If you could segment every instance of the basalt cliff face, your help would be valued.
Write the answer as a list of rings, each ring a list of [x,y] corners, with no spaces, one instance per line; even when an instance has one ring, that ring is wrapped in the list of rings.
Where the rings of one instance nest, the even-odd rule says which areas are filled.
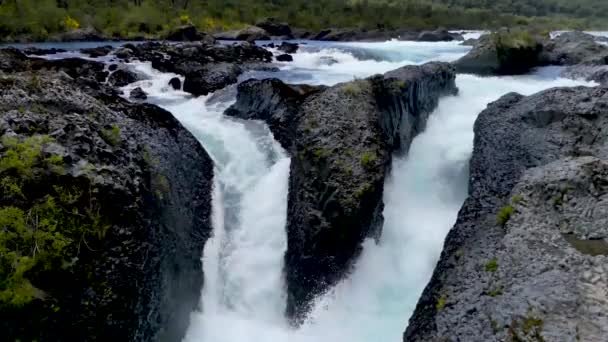
[[[470,194],[459,214],[458,220],[446,239],[443,253],[430,282],[424,292],[404,334],[404,341],[604,341],[608,339],[608,297],[606,291],[607,276],[608,236],[608,89],[579,87],[550,89],[528,97],[510,93],[492,104],[478,116],[475,126],[474,152],[470,164]]]
[[[314,298],[327,290],[350,272],[353,263],[360,252],[363,239],[381,235],[383,205],[382,198],[384,181],[389,170],[393,152],[406,153],[413,138],[424,129],[428,116],[436,106],[440,97],[457,93],[454,70],[448,63],[431,63],[420,66],[407,66],[385,74],[328,87],[316,87],[287,85],[278,80],[249,80],[239,85],[236,103],[225,113],[240,118],[266,120],[278,141],[290,152],[292,159],[289,186],[287,227],[288,247],[285,257],[285,270],[288,294],[287,314],[296,325],[304,318]]]
[[[197,306],[203,281],[201,258],[203,246],[211,231],[211,204],[213,163],[198,141],[168,112],[154,105],[131,103],[119,97],[114,89],[99,82],[109,74],[100,63],[75,59],[52,61],[29,59],[16,50],[0,50],[0,228],[3,232],[0,242],[0,328],[6,340],[69,341],[181,341],[189,320],[189,315]]]

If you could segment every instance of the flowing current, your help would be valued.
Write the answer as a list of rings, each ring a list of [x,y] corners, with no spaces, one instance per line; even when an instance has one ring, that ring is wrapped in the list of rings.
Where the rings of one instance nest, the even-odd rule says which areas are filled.
[[[263,123],[226,118],[221,114],[234,100],[234,92],[194,98],[181,91],[174,91],[166,84],[174,75],[158,73],[146,64],[133,64],[135,68],[150,78],[127,87],[127,91],[139,85],[149,94],[149,99],[173,113],[200,141],[215,161],[214,234],[205,246],[203,259],[205,279],[200,312],[193,312],[185,342],[370,342],[399,341],[421,293],[429,279],[440,254],[445,236],[455,221],[458,211],[467,195],[468,163],[472,150],[474,120],[488,103],[511,91],[529,94],[551,87],[580,85],[585,83],[558,78],[558,69],[546,68],[528,76],[483,78],[467,75],[457,76],[458,95],[444,98],[430,118],[426,130],[414,140],[408,156],[395,158],[393,169],[385,184],[385,222],[382,236],[378,244],[371,240],[367,241],[353,273],[318,300],[306,323],[298,329],[290,328],[284,316],[286,294],[282,277],[283,255],[286,249],[285,230],[290,159]],[[281,71],[276,73],[252,73],[243,77],[277,77],[289,82],[329,85],[391,70],[407,64],[420,64],[431,60],[452,61],[465,54],[469,49],[454,43],[391,42],[332,44],[307,42],[294,57],[294,63],[280,64]]]

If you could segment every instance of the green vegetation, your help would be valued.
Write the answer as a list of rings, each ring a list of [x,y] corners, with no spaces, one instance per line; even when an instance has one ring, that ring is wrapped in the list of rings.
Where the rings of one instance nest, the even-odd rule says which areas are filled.
[[[28,35],[35,39],[44,40],[53,34],[76,29],[92,27],[110,36],[131,37],[160,35],[177,26],[190,22],[204,31],[236,29],[254,23],[266,17],[273,17],[299,27],[315,30],[330,27],[389,28],[401,28],[424,29],[442,27],[466,29],[492,28],[533,25],[554,28],[606,27],[605,20],[608,16],[608,3],[602,0],[498,0],[490,2],[486,0],[329,0],[281,0],[265,1],[243,0],[209,0],[203,1],[171,0],[0,0],[0,37],[7,38]]]
[[[2,153],[0,159],[0,182],[3,191],[0,197],[0,308],[7,306],[14,307],[22,306],[37,298],[44,299],[47,294],[33,285],[35,278],[42,273],[71,267],[79,253],[82,245],[90,249],[88,241],[98,240],[103,238],[109,226],[102,219],[99,206],[76,185],[52,186],[48,180],[63,175],[63,157],[56,155],[46,155],[43,151],[44,146],[53,142],[52,138],[41,134],[23,139],[6,136],[2,138]],[[45,185],[37,182],[42,174],[45,178]],[[32,187],[39,190],[31,191]]]
[[[445,293],[441,295],[441,296],[437,298],[436,306],[436,310],[438,311],[442,311],[445,307],[447,303],[447,297]]]
[[[373,152],[364,152],[361,156],[360,161],[361,165],[366,169],[370,169],[374,167],[376,163],[378,158],[376,154]]]
[[[371,184],[367,183],[365,183],[356,190],[354,196],[359,200],[360,200],[367,194],[373,191],[373,187]]]
[[[121,132],[120,128],[116,125],[112,125],[110,129],[103,129],[100,134],[103,139],[109,144],[113,146],[118,146],[121,142]]]
[[[508,221],[509,221],[511,217],[514,212],[514,207],[511,205],[507,205],[500,209],[500,210],[497,215],[497,223],[502,226],[505,226]]]
[[[486,293],[488,296],[493,297],[501,296],[503,293],[503,288],[501,287],[497,287],[493,289],[492,289]]]
[[[485,268],[484,266],[486,272],[490,272],[493,273],[497,271],[499,266],[496,258],[494,258],[490,260],[485,264]]]

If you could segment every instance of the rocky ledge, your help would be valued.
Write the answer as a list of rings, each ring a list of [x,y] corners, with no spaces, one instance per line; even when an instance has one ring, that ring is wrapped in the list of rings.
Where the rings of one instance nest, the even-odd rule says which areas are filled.
[[[245,42],[231,45],[215,44],[208,42],[197,42],[173,44],[154,42],[149,42],[138,45],[128,44],[116,51],[116,56],[124,60],[137,60],[151,62],[153,67],[163,72],[175,73],[185,76],[184,90],[195,95],[205,95],[237,82],[238,76],[248,69],[256,68],[261,63],[267,63],[272,61],[272,53],[258,46]]]
[[[203,246],[211,231],[212,161],[194,137],[169,113],[153,105],[129,103],[99,81],[108,75],[97,63],[74,59],[59,61],[28,59],[16,50],[0,50],[0,228],[3,232],[0,241],[0,327],[6,340],[37,341],[99,340],[142,341],[180,341],[199,300],[203,277],[201,259]]]
[[[549,65],[570,66],[565,72],[564,76],[582,77],[591,80],[603,81],[606,76],[605,66],[608,62],[608,46],[604,45],[597,41],[597,37],[581,32],[566,32],[552,39],[539,33],[517,30],[502,30],[491,34],[482,36],[475,44],[469,53],[453,63],[458,72],[485,75],[511,75],[524,74],[536,67]]]
[[[287,228],[288,248],[285,257],[285,270],[288,294],[287,313],[296,325],[304,319],[312,301],[348,274],[361,249],[362,240],[381,235],[383,205],[382,196],[385,177],[389,171],[393,152],[406,152],[413,138],[424,129],[428,115],[436,106],[440,97],[456,93],[454,69],[447,63],[431,63],[421,66],[407,66],[382,75],[340,84],[328,88],[287,85],[278,80],[250,80],[238,85],[237,102],[225,113],[240,118],[265,120],[280,143],[288,150],[292,157],[289,186]]]
[[[608,245],[608,88],[554,88],[528,97],[510,93],[489,106],[476,120],[474,150],[470,166],[470,194],[459,214],[456,224],[447,236],[443,252],[430,282],[424,291],[404,336],[404,341],[608,341],[608,301],[606,296]]]

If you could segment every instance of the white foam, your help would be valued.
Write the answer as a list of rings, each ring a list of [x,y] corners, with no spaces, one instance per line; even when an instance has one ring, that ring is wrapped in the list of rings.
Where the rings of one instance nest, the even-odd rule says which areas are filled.
[[[149,94],[150,101],[158,103],[170,111],[200,140],[216,162],[217,172],[214,200],[214,236],[207,243],[204,254],[205,286],[203,290],[202,312],[194,312],[185,342],[334,342],[338,341],[361,342],[399,341],[417,301],[430,276],[441,251],[444,238],[454,222],[467,193],[468,163],[472,149],[474,120],[488,103],[511,91],[528,94],[550,87],[584,84],[576,81],[552,78],[545,68],[535,75],[517,77],[485,78],[468,75],[457,76],[459,95],[442,99],[437,110],[430,117],[426,131],[414,140],[408,156],[396,158],[392,173],[385,183],[385,225],[379,245],[369,239],[352,275],[317,300],[307,322],[298,329],[291,329],[283,316],[285,307],[285,286],[281,275],[286,241],[285,230],[289,160],[263,124],[227,119],[221,114],[229,103],[207,106],[205,97],[194,98],[180,91],[174,91],[166,84],[173,75],[154,72],[148,64],[133,64],[136,69],[152,78],[126,87],[127,91],[139,85]],[[281,66],[285,75],[308,72],[315,83],[330,84],[389,70],[405,64],[419,64],[431,59],[456,58],[468,51],[454,43],[391,42],[336,44],[305,48],[294,56],[294,63]],[[384,60],[356,58],[350,49],[373,50],[367,56],[384,56]],[[328,67],[318,62],[322,56],[330,56],[338,62]]]

